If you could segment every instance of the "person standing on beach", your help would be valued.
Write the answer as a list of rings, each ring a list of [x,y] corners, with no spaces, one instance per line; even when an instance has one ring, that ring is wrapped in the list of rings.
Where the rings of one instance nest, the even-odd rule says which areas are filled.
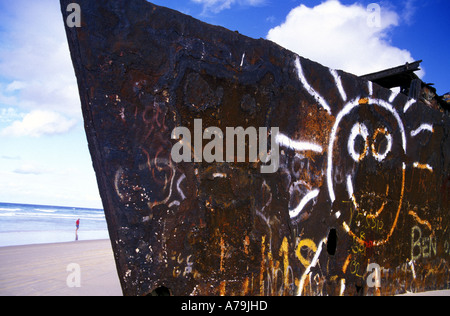
[[[80,223],[80,219],[79,218],[76,222],[76,241],[78,241],[78,232]]]

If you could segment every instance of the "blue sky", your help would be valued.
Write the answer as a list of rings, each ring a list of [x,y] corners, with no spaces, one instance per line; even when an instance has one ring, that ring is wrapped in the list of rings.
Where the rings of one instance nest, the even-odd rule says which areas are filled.
[[[88,207],[102,207],[84,133],[76,81],[66,41],[58,0],[0,0],[0,201],[7,202]],[[448,15],[450,4],[448,0],[421,1],[417,0],[384,1],[314,0],[289,0],[285,1],[265,0],[153,0],[155,4],[172,8],[212,24],[220,25],[254,38],[268,38],[290,49],[303,56],[333,68],[346,70],[360,75],[399,65],[409,61],[423,59],[423,81],[435,83],[440,95],[450,90],[450,66],[448,33],[450,29]],[[380,9],[379,20],[367,10],[373,2]],[[368,18],[378,23],[369,25]]]

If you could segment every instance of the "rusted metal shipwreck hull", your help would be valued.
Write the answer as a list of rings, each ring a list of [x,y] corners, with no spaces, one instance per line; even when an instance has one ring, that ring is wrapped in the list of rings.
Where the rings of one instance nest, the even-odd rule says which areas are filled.
[[[252,39],[219,27],[208,25],[183,14],[139,0],[79,0],[81,11],[81,27],[65,26],[78,82],[89,146],[100,189],[121,284],[125,295],[146,295],[166,287],[174,295],[382,295],[449,288],[450,279],[449,185],[450,146],[449,137],[450,121],[447,115],[422,103],[350,74],[329,69],[295,54],[269,41]],[[171,148],[180,141],[171,137],[175,127],[186,127],[194,136],[195,119],[202,119],[202,131],[209,127],[218,127],[223,132],[229,127],[267,127],[267,134],[259,133],[259,140],[267,138],[272,157],[279,151],[279,168],[273,173],[261,173],[262,160],[241,162],[213,162],[200,161],[198,156],[211,140],[195,139],[191,157],[197,162],[174,162]],[[65,22],[68,16],[69,0],[60,0]],[[280,127],[276,137],[273,127]]]

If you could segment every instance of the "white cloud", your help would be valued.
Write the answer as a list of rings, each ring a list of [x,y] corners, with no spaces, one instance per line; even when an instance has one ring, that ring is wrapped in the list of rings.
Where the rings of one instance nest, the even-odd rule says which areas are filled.
[[[0,33],[0,78],[4,84],[0,84],[0,104],[7,107],[16,107],[26,112],[37,110],[48,110],[64,114],[73,118],[81,119],[81,108],[78,93],[77,84],[67,43],[62,16],[60,12],[59,1],[49,0],[30,1],[26,0],[14,0],[2,5],[0,16],[3,32]]]
[[[409,51],[397,48],[390,43],[388,33],[393,27],[398,26],[400,18],[397,13],[386,7],[382,7],[378,26],[374,26],[372,17],[374,13],[364,6],[357,3],[349,6],[341,4],[338,0],[329,0],[311,8],[302,5],[292,10],[287,17],[285,22],[269,31],[267,38],[292,51],[304,57],[311,59],[331,68],[340,69],[358,75],[362,75],[378,71],[410,62],[414,60]]]
[[[8,160],[21,160],[21,157],[19,156],[13,156],[3,155],[2,154],[1,159]]]
[[[413,21],[413,19],[417,11],[416,0],[404,0],[402,3],[403,10],[401,16],[403,21],[405,21],[408,25],[412,25]]]
[[[14,108],[10,108],[4,108],[0,109],[0,123],[10,123],[16,120],[21,119],[25,116],[24,115],[20,113]]]
[[[20,137],[24,136],[39,137],[45,135],[54,135],[67,133],[69,131],[76,125],[77,121],[73,119],[68,119],[61,115],[55,112],[39,110],[35,110],[24,116],[23,120],[19,120],[12,123],[12,124],[1,131],[0,135],[5,136]]]
[[[31,163],[29,163],[21,166],[13,171],[14,173],[24,175],[40,175],[48,172],[49,171],[41,167]]]
[[[262,5],[267,1],[265,0],[190,0],[193,2],[198,4],[202,4],[204,9],[203,13],[210,12],[214,13],[218,13],[226,9],[230,9],[232,5],[239,4],[237,5],[258,6]]]
[[[18,81],[13,81],[13,82],[7,85],[5,90],[7,91],[5,92],[14,92],[22,89],[26,87],[26,84],[24,82]]]

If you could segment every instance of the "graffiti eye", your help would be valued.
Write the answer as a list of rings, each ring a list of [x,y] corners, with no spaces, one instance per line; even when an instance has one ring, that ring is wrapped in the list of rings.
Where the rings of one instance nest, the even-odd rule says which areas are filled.
[[[392,142],[392,137],[388,131],[384,128],[380,128],[378,129],[377,129],[373,137],[372,148],[372,153],[375,159],[380,162],[384,161],[389,153],[391,152],[393,143]]]
[[[353,126],[349,139],[348,146],[348,150],[350,155],[355,162],[359,162],[365,158],[368,152],[369,144],[369,133],[367,127],[363,124],[358,123]]]

